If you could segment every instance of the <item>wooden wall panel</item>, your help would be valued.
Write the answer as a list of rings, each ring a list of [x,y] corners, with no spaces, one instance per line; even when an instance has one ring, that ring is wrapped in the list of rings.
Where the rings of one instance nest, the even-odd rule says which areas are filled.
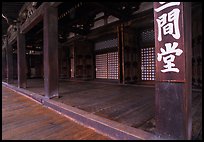
[[[75,43],[74,51],[75,61],[75,78],[77,78],[85,80],[93,79],[93,71],[94,67],[93,62],[93,44],[91,42],[87,41],[83,41],[77,40]]]

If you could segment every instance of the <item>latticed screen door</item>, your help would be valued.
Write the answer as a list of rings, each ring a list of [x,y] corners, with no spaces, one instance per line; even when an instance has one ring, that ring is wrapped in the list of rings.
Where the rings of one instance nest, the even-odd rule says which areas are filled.
[[[118,79],[118,52],[111,52],[113,53],[108,53],[108,79]]]
[[[96,55],[96,78],[107,79],[118,79],[118,52],[113,52],[109,53]]]
[[[141,51],[141,66],[142,76],[142,80],[155,80],[155,48],[153,47],[149,48],[142,48]]]
[[[141,79],[146,81],[151,80],[155,80],[155,52],[154,41],[155,37],[154,36],[154,29],[152,28],[147,28],[141,32],[141,46],[142,44],[141,53]]]
[[[95,52],[97,53],[96,56],[96,78],[107,79],[118,79],[118,53],[117,49],[118,39],[116,38],[112,38],[114,39],[109,39],[101,41],[95,43]]]
[[[107,54],[99,54],[101,55],[96,55],[96,78],[100,78],[105,79],[107,78]]]

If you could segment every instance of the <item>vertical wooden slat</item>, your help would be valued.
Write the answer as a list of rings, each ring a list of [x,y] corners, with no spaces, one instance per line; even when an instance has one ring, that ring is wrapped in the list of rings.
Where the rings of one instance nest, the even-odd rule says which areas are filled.
[[[191,33],[191,4],[188,2],[180,2],[180,5],[177,5],[172,8],[168,8],[159,12],[155,12],[155,10],[163,4],[163,3],[154,2],[154,15],[155,29],[156,61],[156,88],[155,92],[156,112],[156,130],[159,135],[164,136],[170,137],[176,139],[191,139],[192,127],[191,104],[191,96],[192,92],[191,87],[192,68]],[[159,27],[156,19],[167,12],[167,18],[170,11],[171,13],[173,9],[180,9],[179,21],[180,37],[181,38],[177,39],[172,38],[172,35],[163,35],[163,40],[161,41],[158,40],[158,29]],[[177,49],[181,49],[184,51],[180,57],[176,56],[174,62],[176,67],[180,68],[180,72],[176,73],[168,72],[161,72],[161,68],[164,67],[162,62],[158,60],[158,53],[161,53],[160,47],[165,49],[165,43],[172,43],[177,41],[178,45]]]
[[[43,20],[44,26],[44,52],[44,79],[45,97],[47,98],[51,98],[57,96],[59,96],[58,85],[58,62],[58,12],[57,8],[50,7],[46,7],[44,13],[44,22]]]
[[[17,30],[17,60],[18,76],[18,87],[21,88],[26,88],[26,76],[27,78],[26,71],[27,68],[26,63],[26,59],[25,44],[25,35],[20,33],[20,28],[19,26],[21,25],[17,25],[18,29]]]

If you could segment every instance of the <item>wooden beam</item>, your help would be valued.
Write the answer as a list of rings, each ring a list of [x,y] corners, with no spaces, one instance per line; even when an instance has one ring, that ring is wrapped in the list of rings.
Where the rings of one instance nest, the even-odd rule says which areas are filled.
[[[8,44],[8,39],[6,39],[6,51],[7,65],[7,82],[8,84],[13,83],[13,52],[11,44]]]
[[[17,38],[17,34],[18,33],[14,32],[10,35],[12,36],[8,39],[8,43],[12,45],[13,44],[16,42]]]
[[[29,31],[31,29],[43,19],[44,8],[45,10],[47,6],[48,8],[49,3],[45,2],[41,4],[31,16],[32,17],[29,17],[21,26],[21,30],[20,28],[21,33],[25,33]]]
[[[44,45],[43,49],[44,55],[43,53],[44,61],[44,82],[45,94],[45,98],[51,98],[56,96],[58,97],[59,96],[58,85],[58,12],[57,8],[49,7],[47,7],[44,12],[43,22],[44,26],[43,33],[44,31],[43,37],[44,35]]]
[[[6,77],[6,49],[4,48],[2,48],[2,79],[3,81]]]
[[[154,2],[154,19],[155,25],[156,65],[156,88],[155,92],[156,100],[156,130],[158,134],[165,137],[169,137],[173,139],[191,139],[192,127],[191,104],[191,100],[192,88],[191,84],[192,74],[192,66],[191,59],[192,61],[191,36],[191,7],[190,2]]]
[[[82,35],[84,35],[88,34],[88,30],[82,29],[75,27],[64,28],[66,27],[62,28],[64,27],[60,27],[60,31],[62,31],[66,33],[72,32],[75,33]]]
[[[123,73],[122,78],[122,83],[125,84],[125,55],[124,50],[125,46],[124,39],[124,24],[121,24],[121,37],[122,51],[122,75]]]
[[[6,49],[6,45],[4,41],[2,44],[2,49]]]
[[[124,28],[124,25],[122,24],[118,26],[117,27],[118,44],[118,75],[119,83],[125,84],[124,83],[125,80],[124,79],[125,76],[124,75],[124,36],[123,38],[124,34],[123,32]]]
[[[25,2],[25,3],[22,7],[19,12],[19,16],[22,15],[22,14],[26,9],[29,5],[31,5],[32,2]]]
[[[117,34],[117,30],[116,27],[120,26],[121,22],[122,21],[115,21],[115,22],[102,26],[92,30],[91,31],[88,35],[87,37],[88,39],[93,40],[101,36],[106,35],[113,34],[113,33]]]
[[[20,33],[20,28],[18,24],[17,35],[17,59],[18,75],[18,87],[21,88],[26,88],[26,76],[27,78],[26,71],[26,67],[27,69],[26,63],[26,59],[25,44],[25,35],[21,34]]]
[[[117,26],[117,30],[118,44],[118,77],[119,83],[122,83],[122,74],[121,69],[122,63],[121,59],[122,55],[121,54],[121,48],[122,50],[121,46],[122,48],[121,43],[121,34],[120,30],[121,32],[120,26]]]

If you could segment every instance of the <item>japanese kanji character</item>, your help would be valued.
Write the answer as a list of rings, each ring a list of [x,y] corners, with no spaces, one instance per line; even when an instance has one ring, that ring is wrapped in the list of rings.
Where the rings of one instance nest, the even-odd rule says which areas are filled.
[[[173,6],[180,5],[180,2],[168,2],[167,4],[166,2],[159,2],[160,4],[162,4],[162,6],[159,7],[155,9],[156,12],[159,12],[169,7]],[[165,4],[166,3],[166,4]],[[164,4],[164,5],[163,5]]]
[[[176,49],[178,45],[178,43],[177,42],[173,42],[173,46],[171,43],[167,43],[165,44],[166,50],[166,51],[162,48],[160,48],[161,53],[158,53],[157,60],[160,61],[162,60],[162,56],[163,58],[164,63],[167,65],[164,65],[164,68],[167,68],[160,71],[162,72],[179,72],[179,69],[177,68],[172,68],[176,66],[174,65],[176,64],[172,63],[175,59],[175,56],[176,55],[176,56],[179,56],[184,52],[180,49]],[[172,53],[176,53],[175,54],[174,56],[173,54],[172,56]]]
[[[158,41],[161,41],[162,39],[162,32],[163,30],[163,35],[167,35],[168,34],[172,35],[175,39],[179,39],[180,37],[179,22],[179,18],[180,10],[178,9],[173,9],[172,11],[167,14],[165,13],[156,19],[156,20],[158,24]]]

